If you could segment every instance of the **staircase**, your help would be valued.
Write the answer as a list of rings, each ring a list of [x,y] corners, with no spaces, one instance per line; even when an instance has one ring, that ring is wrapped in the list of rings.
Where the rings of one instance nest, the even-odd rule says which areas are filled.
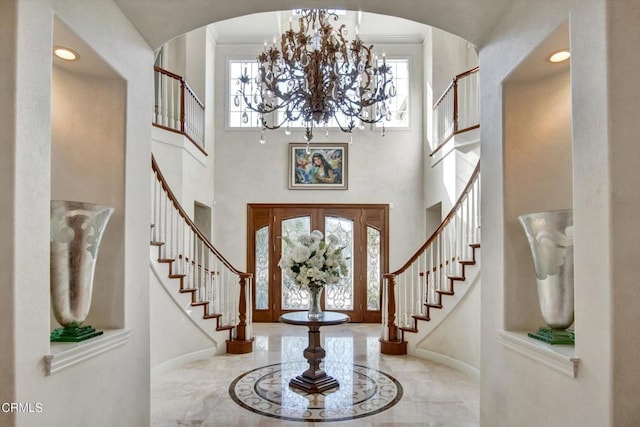
[[[206,333],[213,338],[213,332],[229,331],[226,346],[227,353],[238,354],[252,352],[253,339],[249,335],[251,328],[251,309],[250,294],[252,275],[236,269],[224,258],[198,229],[181,206],[169,187],[154,158],[152,156],[152,190],[151,247],[158,251],[156,255],[152,249],[152,265],[160,281],[165,285],[176,302],[183,307],[179,295],[187,296],[187,306],[201,311],[202,315],[197,318],[185,307],[185,313]]]
[[[151,241],[151,246],[156,248],[156,257],[152,253],[151,257],[161,266],[154,266],[156,271],[160,272],[170,280],[169,289],[177,290],[178,293],[188,297],[188,305],[191,307],[201,307],[202,320],[215,319],[215,326],[214,330],[217,332],[224,331],[229,331],[229,340],[232,339],[231,333],[233,330],[233,325],[229,324],[223,324],[222,320],[223,316],[221,313],[213,313],[211,307],[211,301],[200,297],[199,287],[189,287],[189,280],[187,274],[178,273],[173,270],[179,270],[178,266],[182,259],[181,254],[178,259],[164,258],[161,257],[161,249],[164,244],[163,242]],[[212,276],[208,280],[213,283],[218,272],[210,272],[205,269],[204,274]],[[181,298],[176,297],[175,300],[180,303]],[[211,326],[210,322],[206,322],[207,327]],[[204,328],[206,333],[209,334],[209,332]],[[165,268],[160,267],[164,264]]]
[[[470,244],[472,255],[471,260],[463,260],[458,262],[462,266],[460,276],[447,276],[446,278],[449,282],[444,290],[436,289],[435,292],[436,297],[434,302],[424,302],[425,310],[424,314],[414,314],[410,316],[413,320],[409,326],[400,327],[401,332],[419,333],[418,321],[423,321],[428,322],[432,320],[432,313],[436,310],[441,311],[445,306],[443,303],[443,297],[452,297],[446,298],[449,303],[446,307],[450,310],[455,306],[451,302],[457,302],[469,287],[462,289],[458,288],[458,292],[455,292],[455,283],[460,281],[460,285],[468,284],[466,270],[471,266],[476,266],[476,250],[480,248],[480,244]],[[429,275],[436,272],[433,270],[425,273],[421,271],[420,275],[427,283],[427,287],[429,287]],[[452,298],[458,296],[455,300]]]
[[[416,347],[453,309],[466,293],[479,276],[480,222],[480,176],[478,163],[460,197],[438,228],[422,247],[413,255],[405,265],[395,272],[384,274],[383,293],[383,329],[381,341],[381,350],[382,354],[400,355],[409,353],[405,333],[416,334],[415,338],[408,341],[412,344],[411,353],[415,353]],[[420,325],[426,322],[430,323],[428,327]]]

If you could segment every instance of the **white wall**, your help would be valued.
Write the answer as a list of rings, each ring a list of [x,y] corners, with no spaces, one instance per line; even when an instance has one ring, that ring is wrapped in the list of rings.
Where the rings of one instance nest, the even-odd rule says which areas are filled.
[[[212,160],[183,135],[153,127],[152,132],[152,152],[164,177],[167,181],[172,191],[186,212],[193,218],[194,210],[194,202],[198,202],[206,206],[211,206],[213,197],[212,192],[213,185],[210,180],[211,171],[208,166]]]
[[[458,282],[454,285],[460,292],[462,287],[470,287],[461,300],[442,322],[437,325],[422,342],[418,344],[417,352],[423,349],[452,359],[457,362],[461,362],[480,373],[481,344],[480,340],[481,296],[481,289],[480,276],[468,278],[466,282]],[[443,296],[443,306],[447,304],[448,296]],[[417,324],[419,329],[422,321]]]
[[[3,189],[8,189],[7,200],[14,207],[3,206],[2,212],[9,212],[2,230],[9,255],[1,261],[11,274],[2,285],[3,293],[14,307],[3,312],[0,333],[4,345],[0,365],[3,374],[2,391],[3,402],[42,403],[42,413],[0,414],[0,425],[149,425],[149,363],[148,258],[149,182],[148,174],[149,162],[149,101],[152,95],[152,52],[111,2],[39,1],[9,0],[1,4],[3,35],[8,28],[7,38],[18,42],[3,49],[7,63],[17,65],[15,76],[7,71],[8,86],[0,86],[3,98],[16,102],[2,102],[0,116],[9,118],[8,137],[2,144]],[[129,343],[50,376],[45,376],[43,357],[49,353],[50,309],[49,284],[49,201],[51,197],[51,137],[52,65],[51,53],[54,12],[127,81],[123,135],[114,143],[125,151],[117,160],[125,163],[104,169],[122,171],[125,188],[107,192],[105,200],[115,195],[123,205],[121,253],[114,256],[123,264],[123,295],[108,296],[121,300],[115,310],[131,333]],[[112,317],[112,313],[102,313],[103,318]],[[73,408],[91,408],[90,412]]]
[[[267,144],[259,145],[260,129],[246,130],[226,130],[224,114],[216,114],[216,123],[214,235],[214,243],[237,268],[244,269],[246,265],[246,204],[254,203],[387,203],[392,205],[390,212],[390,269],[399,268],[424,240],[424,213],[422,209],[422,161],[423,157],[421,115],[422,91],[422,48],[418,45],[376,45],[376,49],[384,50],[389,58],[411,54],[411,129],[387,129],[386,136],[382,138],[377,130],[355,131],[348,155],[349,161],[348,190],[289,190],[287,183],[288,143],[293,142],[304,142],[302,131],[295,131],[287,138],[282,131],[267,131]],[[216,67],[216,111],[224,111],[227,100],[227,59],[254,58],[262,46],[218,45]],[[321,130],[316,132],[313,142],[348,142],[348,136],[336,130],[327,138]]]
[[[640,131],[637,102],[640,96],[640,86],[636,84],[640,58],[637,47],[640,42],[640,32],[636,30],[640,24],[640,6],[635,2],[620,2],[610,1],[607,6],[606,23],[608,31],[607,44],[608,74],[609,138],[610,168],[608,172],[611,179],[610,193],[611,213],[611,301],[614,308],[611,312],[612,322],[611,329],[603,332],[611,334],[611,340],[614,346],[612,375],[613,381],[612,391],[615,396],[612,409],[612,418],[615,425],[640,425],[640,404],[634,395],[640,383],[640,370],[637,365],[640,358],[640,331],[634,326],[640,323],[638,280],[640,276],[640,264],[637,259],[640,228],[634,225],[640,206],[640,192],[638,188],[640,174],[637,162],[640,157],[640,147],[637,142]],[[586,256],[585,263],[595,262],[596,256],[587,253],[592,247],[586,246],[579,256]],[[582,34],[577,32],[571,43],[580,44],[585,54],[588,47],[584,40],[579,41]],[[591,184],[597,184],[597,175],[581,189],[579,195],[582,200]],[[587,221],[598,213],[589,211],[579,220]],[[591,165],[586,162],[580,173],[587,173]],[[576,94],[577,101],[587,95],[587,91]],[[591,271],[586,271],[579,279],[585,280]],[[592,318],[585,327],[591,327],[596,319]],[[593,159],[586,152],[580,158]],[[586,125],[588,114],[580,123]],[[590,291],[598,285],[591,283]],[[595,267],[591,263],[590,270]]]
[[[152,270],[149,283],[150,301],[150,316],[152,323],[150,330],[150,369],[162,372],[165,366],[170,366],[177,361],[184,360],[183,356],[203,351],[210,351],[213,355],[216,343],[200,329],[194,325],[192,320],[184,313],[185,308],[178,305]],[[202,307],[185,307],[197,313],[202,311]],[[209,321],[213,330],[215,326],[215,319]],[[178,292],[177,284],[173,291]],[[224,342],[218,345],[224,346]]]
[[[0,246],[0,281],[3,285],[0,289],[0,338],[7,344],[0,347],[0,377],[11,383],[0,386],[0,402],[11,402],[16,400],[15,373],[15,363],[17,356],[14,350],[16,342],[16,310],[19,308],[14,305],[16,290],[17,261],[26,262],[28,251],[18,250],[15,245],[15,235],[25,229],[25,224],[16,224],[19,214],[15,208],[17,201],[23,199],[25,190],[14,191],[17,184],[25,185],[16,174],[17,167],[16,162],[18,151],[16,139],[20,132],[16,126],[17,106],[16,102],[18,94],[25,90],[25,82],[18,85],[17,72],[17,65],[20,61],[16,47],[16,41],[18,33],[17,6],[16,1],[2,1],[0,5],[0,49],[5,57],[1,64],[4,78],[0,79],[0,94],[4,101],[0,106],[0,143],[0,218],[0,238],[6,243]],[[3,415],[3,421],[8,425],[13,422],[14,416]],[[28,184],[36,185],[37,176],[32,179],[27,178]],[[45,185],[40,191],[44,198],[48,190]],[[45,273],[40,272],[31,278],[41,278]],[[29,153],[21,153],[21,157],[28,157]],[[40,248],[43,255],[46,249]],[[43,203],[39,208],[44,209]]]
[[[481,421],[483,425],[502,426],[552,425],[575,426],[635,425],[640,424],[640,409],[636,395],[640,372],[637,368],[640,334],[634,326],[640,319],[633,301],[637,301],[637,280],[640,268],[630,257],[640,238],[638,228],[630,226],[629,221],[640,207],[637,191],[630,190],[639,182],[636,161],[640,156],[633,136],[640,131],[637,117],[631,113],[640,88],[633,84],[640,58],[636,48],[639,10],[636,2],[594,1],[545,2],[544,9],[530,2],[519,2],[501,22],[480,52],[481,79],[483,224]],[[571,50],[571,103],[575,250],[576,356],[580,358],[577,379],[570,378],[505,348],[498,342],[496,330],[535,324],[530,312],[518,313],[513,281],[523,279],[509,275],[513,249],[526,251],[526,247],[516,248],[511,227],[516,199],[515,190],[510,183],[515,173],[507,163],[516,158],[509,152],[508,128],[505,80],[537,45],[565,19],[569,19]],[[525,205],[539,182],[522,182],[517,196]],[[528,295],[518,297],[533,304]],[[552,123],[547,116],[540,124]],[[566,188],[566,181],[560,179],[560,186]],[[526,320],[518,325],[518,316]]]
[[[164,45],[162,67],[167,70],[173,73],[184,77],[187,69],[186,54],[187,39],[185,34],[176,37]]]
[[[451,83],[454,77],[477,66],[477,55],[472,45],[468,42],[455,35],[436,28],[432,28],[431,42],[433,55],[432,66],[432,79],[431,84],[434,91],[434,104]]]
[[[193,91],[203,103],[205,99],[206,84],[210,77],[207,74],[206,60],[207,62],[207,45],[208,32],[206,27],[202,27],[186,34],[186,45],[185,49],[186,55],[186,68],[184,77]]]

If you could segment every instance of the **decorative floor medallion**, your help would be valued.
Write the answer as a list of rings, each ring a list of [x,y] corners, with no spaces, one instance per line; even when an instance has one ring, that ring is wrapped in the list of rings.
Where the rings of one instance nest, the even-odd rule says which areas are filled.
[[[265,366],[248,372],[235,379],[229,387],[229,392],[233,400],[241,406],[255,413],[283,420],[325,422],[348,420],[369,416],[383,411],[395,405],[402,397],[403,390],[399,382],[394,378],[380,371],[368,367],[337,362],[324,362],[323,367],[327,374],[339,380],[340,387],[322,393],[310,394],[289,387],[289,381],[309,367],[307,362],[292,362]]]

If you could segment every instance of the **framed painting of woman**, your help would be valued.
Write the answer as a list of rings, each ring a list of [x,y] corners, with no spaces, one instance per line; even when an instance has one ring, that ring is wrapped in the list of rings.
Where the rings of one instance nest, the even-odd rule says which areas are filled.
[[[296,143],[289,143],[289,189],[347,189],[348,144],[344,143],[316,144]]]

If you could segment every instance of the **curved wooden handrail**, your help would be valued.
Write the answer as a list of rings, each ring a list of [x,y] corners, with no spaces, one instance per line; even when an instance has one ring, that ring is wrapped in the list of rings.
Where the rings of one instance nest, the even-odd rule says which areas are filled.
[[[480,162],[478,161],[477,165],[472,173],[468,182],[455,204],[439,226],[429,238],[414,254],[401,268],[391,273],[384,274],[384,277],[391,277],[396,276],[406,271],[410,267],[413,262],[417,260],[420,255],[436,240],[438,236],[455,215],[458,209],[462,204],[466,196],[474,184],[480,172]]]
[[[191,229],[216,256],[229,270],[243,278],[248,278],[252,277],[252,273],[243,272],[237,269],[228,261],[220,253],[201,232],[193,222],[178,201],[175,195],[170,188],[165,178],[160,170],[155,158],[152,154],[151,162],[152,160],[152,170],[153,170],[172,203],[180,215]]]

